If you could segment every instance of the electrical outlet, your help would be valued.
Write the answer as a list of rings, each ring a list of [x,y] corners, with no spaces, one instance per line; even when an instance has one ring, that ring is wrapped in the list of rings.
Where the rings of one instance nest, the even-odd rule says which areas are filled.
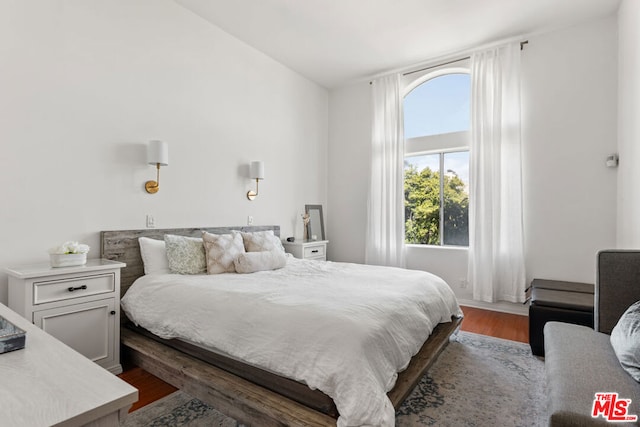
[[[155,228],[155,220],[153,215],[147,214],[146,217],[146,227],[149,228]]]
[[[248,217],[247,215],[247,225],[252,225],[254,221],[254,220],[253,216],[249,215]]]
[[[466,279],[462,278],[460,279],[459,280],[459,287],[463,289],[467,287],[468,283]]]

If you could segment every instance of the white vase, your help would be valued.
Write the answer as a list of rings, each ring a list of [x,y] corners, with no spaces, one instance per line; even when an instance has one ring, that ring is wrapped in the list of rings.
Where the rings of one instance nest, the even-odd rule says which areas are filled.
[[[81,253],[79,254],[50,254],[50,262],[52,267],[63,267],[84,265],[87,260],[87,253]]]

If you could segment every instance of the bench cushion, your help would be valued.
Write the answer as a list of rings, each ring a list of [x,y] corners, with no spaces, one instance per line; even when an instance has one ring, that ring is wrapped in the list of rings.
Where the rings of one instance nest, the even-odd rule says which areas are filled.
[[[576,292],[556,290],[540,288],[533,288],[531,300],[531,305],[550,307],[562,308],[566,309],[593,313],[594,303],[594,294],[590,293]]]
[[[549,289],[561,291],[576,292],[594,294],[595,288],[593,284],[576,282],[571,282],[555,280],[543,279],[533,279],[531,286],[531,288],[545,289]]]

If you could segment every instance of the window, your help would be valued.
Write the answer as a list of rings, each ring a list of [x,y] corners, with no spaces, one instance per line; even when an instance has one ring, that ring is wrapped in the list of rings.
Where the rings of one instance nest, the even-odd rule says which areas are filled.
[[[414,81],[404,99],[404,127],[406,142],[406,150],[404,166],[405,218],[405,243],[410,244],[468,246],[469,162],[469,121],[470,77],[464,69],[445,73],[441,70]]]

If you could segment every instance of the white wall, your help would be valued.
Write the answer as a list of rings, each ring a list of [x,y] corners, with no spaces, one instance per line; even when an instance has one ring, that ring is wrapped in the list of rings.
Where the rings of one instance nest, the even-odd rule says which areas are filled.
[[[593,282],[595,273],[595,251],[615,245],[616,189],[616,171],[604,168],[605,155],[616,152],[616,20],[613,16],[560,31],[531,37],[523,53],[523,168],[527,277],[529,281],[534,277]],[[330,260],[363,262],[364,258],[366,205],[370,131],[370,110],[369,83],[363,82],[331,90],[330,95],[328,193],[333,221],[328,226],[331,242]],[[471,298],[471,289],[461,287],[461,279],[466,278],[467,252],[461,249],[408,247],[408,268],[431,271],[443,277],[462,300]]]
[[[369,82],[330,91],[329,137],[330,145],[328,156],[328,163],[331,173],[328,174],[329,204],[333,221],[327,226],[327,235],[330,240],[327,250],[328,259],[345,262],[364,263],[368,190],[368,180],[370,164],[371,106],[371,94]]]
[[[618,12],[619,61],[618,68],[618,139],[620,159],[618,182],[618,204],[617,243],[620,248],[640,248],[640,166],[640,99],[640,3],[636,0],[623,0]]]
[[[527,276],[529,280],[536,277],[595,283],[596,251],[615,247],[617,170],[605,167],[606,156],[617,151],[617,21],[615,16],[538,37],[530,37],[523,60],[523,174]]]
[[[145,214],[154,214],[158,228],[244,225],[248,214],[254,216],[256,225],[280,224],[283,237],[303,232],[298,218],[306,203],[325,203],[328,126],[328,92],[169,0],[121,0],[99,1],[75,0],[23,0],[0,3],[0,237],[0,266],[47,261],[47,248],[68,240],[79,240],[92,246],[90,257],[99,257],[99,230],[145,228]],[[170,165],[161,169],[161,190],[153,196],[144,192],[143,183],[155,177],[155,168],[145,164],[145,146],[149,139],[162,139],[170,144]],[[260,183],[260,196],[252,203],[244,195],[256,184],[248,179],[248,163],[252,160],[264,160],[267,178]],[[6,275],[0,273],[0,302],[7,302]]]

